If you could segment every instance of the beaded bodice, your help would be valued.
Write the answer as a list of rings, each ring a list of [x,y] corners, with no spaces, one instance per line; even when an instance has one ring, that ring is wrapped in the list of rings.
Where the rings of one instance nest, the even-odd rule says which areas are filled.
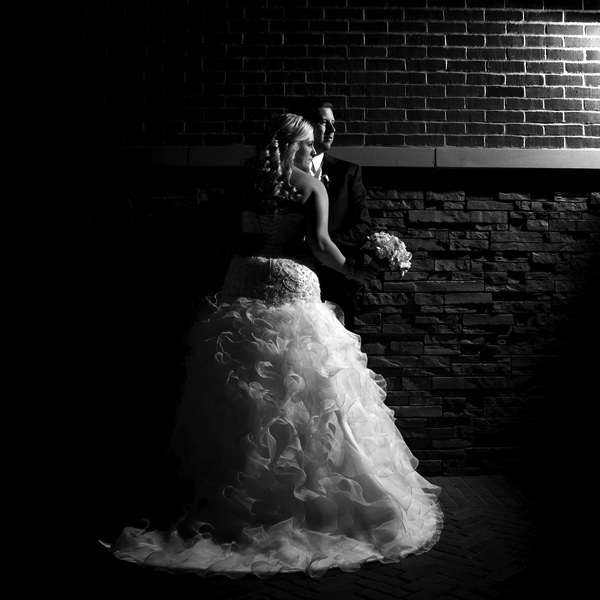
[[[320,301],[320,287],[318,278],[314,270],[307,264],[292,258],[245,257],[237,256],[232,259],[225,281],[224,292],[227,297],[246,297],[260,300],[271,306],[274,306],[298,300],[309,301]]]

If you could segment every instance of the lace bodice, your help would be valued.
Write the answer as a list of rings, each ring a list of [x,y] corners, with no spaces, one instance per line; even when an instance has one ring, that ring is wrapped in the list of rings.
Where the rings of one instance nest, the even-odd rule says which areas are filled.
[[[234,298],[245,297],[261,300],[270,306],[274,306],[298,300],[320,302],[320,287],[318,277],[311,266],[293,258],[245,257],[237,256],[231,261],[225,281],[224,294],[228,297]]]
[[[260,225],[260,229],[264,237],[264,254],[268,256],[284,256],[289,252],[289,248],[291,244],[300,242],[303,238],[305,233],[305,216],[299,213],[291,213],[293,214],[273,215],[260,215],[257,217]]]
[[[246,212],[243,225],[245,232],[260,234],[261,243],[255,249],[252,256],[237,256],[232,260],[225,280],[224,293],[230,297],[247,297],[261,300],[270,305],[276,305],[296,300],[313,301],[320,301],[320,285],[313,267],[306,258],[294,250],[300,247],[304,236],[306,225],[306,218],[300,211],[284,214],[260,215]]]

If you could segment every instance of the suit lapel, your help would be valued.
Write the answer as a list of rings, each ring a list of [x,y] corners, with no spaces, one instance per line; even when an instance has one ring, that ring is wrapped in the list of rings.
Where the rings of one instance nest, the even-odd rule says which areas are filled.
[[[326,174],[334,169],[335,161],[335,159],[325,154],[323,160],[321,164],[322,171],[325,175]]]
[[[324,158],[321,165],[323,175],[327,175],[330,182],[328,186],[328,190],[330,197],[330,205],[334,203],[337,195],[340,183],[339,177],[336,177],[336,166],[337,161],[336,159],[325,154]]]
[[[347,191],[345,185],[346,178],[344,172],[344,163],[339,161],[333,157],[328,157],[326,153],[322,165],[323,173],[328,175],[330,182],[327,188],[329,200],[329,227],[330,231],[335,231],[342,226],[345,215],[348,209],[348,202]]]

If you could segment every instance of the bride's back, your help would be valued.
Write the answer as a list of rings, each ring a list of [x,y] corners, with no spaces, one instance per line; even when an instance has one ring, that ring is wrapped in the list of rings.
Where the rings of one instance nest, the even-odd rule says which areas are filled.
[[[242,234],[226,277],[224,291],[227,296],[258,299],[272,305],[300,299],[320,301],[320,287],[313,265],[314,261],[305,240],[307,219],[304,205],[299,202],[289,201],[278,206],[276,211],[257,206],[254,210],[247,210],[242,213]]]

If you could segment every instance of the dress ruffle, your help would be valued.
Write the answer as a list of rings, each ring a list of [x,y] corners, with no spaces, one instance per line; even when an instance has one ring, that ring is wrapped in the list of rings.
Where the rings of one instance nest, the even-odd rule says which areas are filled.
[[[344,328],[330,303],[295,301],[274,307],[257,300],[220,298],[207,317],[197,321],[191,331],[188,375],[169,452],[180,463],[182,479],[188,482],[190,492],[178,523],[170,532],[128,527],[110,548],[117,558],[164,569],[239,577],[250,572],[265,578],[281,572],[303,571],[314,578],[332,567],[353,571],[368,561],[392,562],[430,549],[439,538],[443,518],[437,499],[440,491],[416,472],[417,462],[396,427],[391,409],[385,405],[385,380],[367,367],[367,357],[361,350],[359,337]]]

